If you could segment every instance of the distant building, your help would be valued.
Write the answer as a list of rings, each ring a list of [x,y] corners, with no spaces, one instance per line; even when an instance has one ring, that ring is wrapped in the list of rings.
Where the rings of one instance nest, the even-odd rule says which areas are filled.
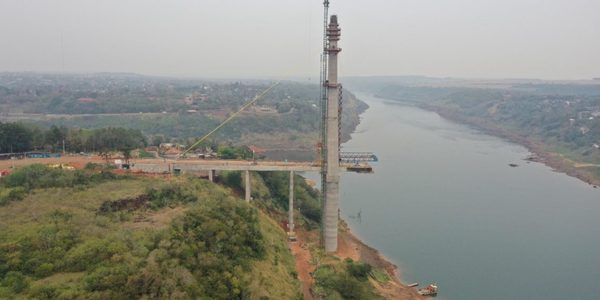
[[[248,145],[250,146],[246,146],[246,149],[251,152],[257,154],[262,154],[267,151],[266,150],[258,147],[254,145]]]
[[[277,109],[269,106],[254,106],[253,109],[254,112],[259,113],[278,113]]]
[[[578,119],[580,120],[590,118],[588,117],[592,114],[591,113],[590,111],[581,111],[579,112],[578,113]]]
[[[211,147],[206,147],[204,148],[199,148],[194,151],[194,153],[198,158],[203,159],[211,159],[219,157],[217,153],[213,151]]]
[[[253,145],[252,145],[244,147],[247,148],[245,149],[252,153],[253,157],[254,160],[259,159],[264,159],[265,157],[264,152],[265,154],[266,150]]]
[[[77,100],[81,103],[93,103],[97,101],[96,99],[92,98],[80,98]]]
[[[181,155],[182,151],[178,149],[174,148],[171,148],[165,152],[163,156],[166,158],[170,159],[174,159],[179,157]]]
[[[60,158],[62,154],[58,153],[38,152],[28,152],[24,155],[28,158]]]
[[[575,119],[574,118],[570,118],[569,121],[570,125],[573,126],[575,122]]]
[[[184,147],[184,145],[172,143],[161,143],[159,146],[160,150],[165,151],[169,151],[167,150],[173,149],[182,150]]]

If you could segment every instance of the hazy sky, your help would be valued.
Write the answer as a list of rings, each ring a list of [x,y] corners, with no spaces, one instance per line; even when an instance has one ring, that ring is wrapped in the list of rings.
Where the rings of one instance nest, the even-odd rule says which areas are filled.
[[[159,75],[211,77],[250,77],[285,76],[318,77],[322,27],[322,0],[0,0],[0,71],[56,71],[79,72],[115,71]],[[331,0],[331,11],[338,14],[342,29],[340,75],[418,75],[464,77],[504,77],[566,79],[600,77],[600,0]]]

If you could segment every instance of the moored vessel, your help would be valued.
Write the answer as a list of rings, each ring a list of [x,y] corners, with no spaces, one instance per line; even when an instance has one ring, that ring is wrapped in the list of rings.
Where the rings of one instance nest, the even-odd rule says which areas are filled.
[[[420,289],[417,291],[419,295],[426,296],[436,296],[437,294],[438,288],[436,284],[434,283],[433,283],[424,288]]]

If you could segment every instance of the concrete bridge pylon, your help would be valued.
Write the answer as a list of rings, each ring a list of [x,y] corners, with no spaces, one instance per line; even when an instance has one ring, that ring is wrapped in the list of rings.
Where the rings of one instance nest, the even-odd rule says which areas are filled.
[[[340,168],[340,134],[339,129],[340,119],[340,103],[339,99],[341,86],[338,82],[338,54],[341,50],[338,46],[338,42],[340,38],[341,32],[336,15],[332,15],[326,30],[327,45],[325,49],[327,56],[327,77],[324,83],[327,93],[326,113],[324,122],[326,127],[323,147],[326,147],[326,153],[324,165],[323,180],[324,185],[323,189],[324,193],[323,214],[322,218],[323,244],[326,252],[336,252],[338,243],[338,226],[339,194]]]

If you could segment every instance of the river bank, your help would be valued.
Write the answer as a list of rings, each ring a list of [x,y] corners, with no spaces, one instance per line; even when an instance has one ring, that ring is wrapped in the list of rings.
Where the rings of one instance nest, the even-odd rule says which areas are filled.
[[[600,178],[596,177],[593,172],[594,166],[587,164],[577,162],[569,159],[559,153],[548,150],[551,148],[540,141],[535,141],[518,133],[498,126],[481,119],[464,115],[446,110],[438,106],[418,104],[399,100],[376,96],[378,98],[417,107],[425,110],[434,112],[445,119],[470,126],[490,135],[499,137],[513,143],[526,147],[533,155],[524,160],[542,163],[548,166],[557,172],[563,173],[581,180],[591,185],[600,186]]]
[[[342,220],[338,237],[338,249],[334,256],[341,260],[350,259],[370,264],[373,268],[381,270],[387,273],[389,280],[383,284],[373,279],[369,280],[377,292],[386,299],[403,300],[422,300],[427,298],[418,295],[415,288],[410,288],[401,282],[400,272],[397,266],[386,258],[376,249],[367,245],[357,237]],[[296,267],[305,300],[310,300],[314,299],[311,289],[315,283],[312,275],[317,268],[316,261],[320,261],[319,256],[319,230],[307,231],[300,229],[296,232],[298,241],[290,243],[290,249],[296,260]]]
[[[579,179],[591,185],[600,186],[600,178],[595,177],[591,170],[589,165],[583,164],[570,160],[559,153],[553,152],[548,150],[548,146],[538,141],[534,141],[515,132],[484,122],[479,119],[467,117],[446,111],[442,109],[434,107],[421,107],[421,108],[435,112],[446,119],[471,126],[488,134],[502,138],[510,142],[518,144],[527,148],[533,155],[525,160],[543,163],[551,168],[556,172],[560,172]]]
[[[540,300],[582,299],[598,290],[594,283],[600,262],[595,254],[600,244],[598,237],[599,189],[595,189],[580,180],[552,170],[544,164],[523,161],[532,153],[522,146],[444,118],[434,112],[392,101],[385,101],[366,94],[358,94],[370,107],[350,141],[344,145],[345,151],[373,151],[381,161],[374,164],[374,173],[369,175],[345,173],[340,184],[342,216],[356,235],[399,266],[404,282],[437,283],[440,288],[438,299],[482,300],[526,299]],[[520,164],[517,168],[509,167],[510,163]]]
[[[417,294],[416,288],[411,288],[402,282],[401,274],[401,270],[378,250],[366,244],[356,236],[345,223],[342,226],[339,238],[338,250],[337,255],[343,258],[351,258],[356,261],[360,261],[372,265],[373,267],[385,270],[390,278],[388,282],[381,284],[373,280],[374,285],[378,292],[387,299],[412,300],[427,299]]]

